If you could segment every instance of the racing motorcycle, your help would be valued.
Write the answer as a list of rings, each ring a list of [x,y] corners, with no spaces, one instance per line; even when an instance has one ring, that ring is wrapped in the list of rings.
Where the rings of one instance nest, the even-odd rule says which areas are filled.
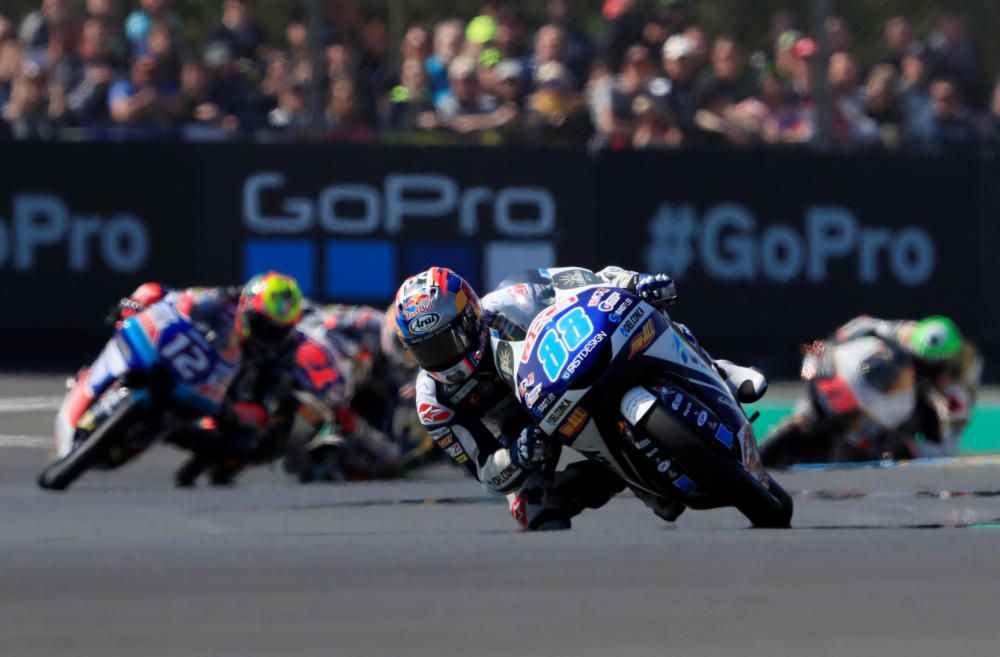
[[[496,368],[514,391],[518,400],[546,434],[588,458],[604,464],[642,494],[682,503],[695,510],[734,506],[757,527],[788,528],[794,507],[790,496],[767,473],[761,463],[751,422],[708,358],[676,329],[668,315],[623,289],[610,287],[584,270],[568,270],[554,276],[555,297],[552,304],[540,309],[524,327],[513,321],[502,331],[490,331]]]
[[[829,341],[819,341],[805,348],[801,376],[807,387],[805,397],[797,406],[795,413],[768,436],[761,448],[761,457],[766,467],[783,468],[796,463],[840,462],[911,458],[914,453],[913,432],[906,427],[919,406],[915,367],[911,358],[899,347],[875,336],[864,336],[839,344]]]
[[[403,466],[398,446],[370,427],[350,406],[354,390],[355,371],[351,360],[325,330],[321,319],[310,317],[303,320],[298,329],[303,338],[297,352],[297,363],[293,393],[298,403],[297,415],[286,443],[283,465],[286,472],[295,476],[299,482],[354,480],[391,477],[399,475]],[[408,407],[415,407],[411,397]]]
[[[240,353],[232,328],[232,317],[221,316],[201,317],[183,293],[156,304],[122,323],[93,364],[77,374],[57,414],[55,430],[55,458],[39,474],[38,483],[43,489],[64,490],[89,469],[113,469],[123,465],[177,428],[217,411],[238,368]]]

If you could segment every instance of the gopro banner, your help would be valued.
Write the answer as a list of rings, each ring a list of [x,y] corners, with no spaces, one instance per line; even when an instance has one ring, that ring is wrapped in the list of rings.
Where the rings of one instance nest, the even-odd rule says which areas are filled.
[[[729,345],[754,363],[785,345],[778,369],[790,369],[799,357],[795,345],[827,336],[838,325],[859,314],[908,319],[934,313],[950,314],[973,335],[979,333],[981,262],[975,246],[981,217],[979,162],[875,156],[842,156],[792,152],[670,153],[607,153],[598,160],[599,217],[622,216],[616,223],[602,221],[598,237],[607,259],[631,268],[668,273],[676,277],[681,301],[674,312],[712,344]]]
[[[69,364],[100,347],[109,331],[102,321],[108,309],[140,283],[153,279],[173,286],[235,284],[262,270],[277,269],[296,276],[309,296],[323,302],[388,304],[403,278],[433,265],[453,267],[481,291],[522,269],[553,265],[616,266],[670,274],[677,279],[681,302],[670,312],[691,326],[710,350],[769,368],[772,374],[795,376],[799,344],[823,337],[851,316],[915,317],[935,313],[949,314],[989,354],[1000,356],[1000,341],[994,333],[1000,310],[991,295],[1000,285],[994,254],[1000,244],[1000,171],[994,162],[798,152],[585,152],[576,150],[374,146],[321,144],[6,143],[0,157],[0,287],[11,311],[0,318],[0,338],[19,347],[4,353],[0,365]]]
[[[386,304],[405,277],[434,265],[452,267],[479,289],[488,288],[519,269],[555,265],[559,258],[557,244],[572,251],[586,249],[595,226],[594,206],[577,188],[593,189],[593,167],[582,153],[485,149],[425,149],[295,146],[218,150],[212,180],[227,192],[206,197],[208,215],[233,219],[219,223],[215,239],[237,247],[218,256],[228,269],[247,275],[274,268],[296,276],[307,294],[318,299]]]

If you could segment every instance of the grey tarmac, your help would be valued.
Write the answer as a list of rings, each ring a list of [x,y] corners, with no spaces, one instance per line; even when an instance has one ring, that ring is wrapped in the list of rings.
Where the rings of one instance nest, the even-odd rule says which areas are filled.
[[[777,474],[797,503],[795,530],[754,530],[734,511],[688,512],[673,526],[663,523],[627,494],[577,518],[572,531],[538,534],[517,533],[502,500],[486,496],[479,485],[451,467],[436,467],[405,481],[302,487],[276,471],[254,470],[233,489],[174,490],[170,476],[181,455],[162,447],[119,472],[89,474],[67,494],[46,493],[33,486],[53,419],[50,407],[11,411],[4,401],[59,397],[59,378],[0,376],[0,434],[37,439],[0,447],[0,656],[71,655],[82,657],[189,656],[277,657],[284,656],[603,655],[706,655],[885,656],[996,655],[1000,644],[1000,469],[983,465]]]

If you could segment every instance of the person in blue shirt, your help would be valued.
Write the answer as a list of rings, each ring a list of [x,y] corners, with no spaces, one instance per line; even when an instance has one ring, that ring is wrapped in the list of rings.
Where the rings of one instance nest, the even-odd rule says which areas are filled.
[[[175,82],[162,80],[158,61],[151,57],[142,57],[131,66],[129,78],[115,82],[111,87],[108,94],[109,112],[113,121],[118,124],[129,125],[144,125],[169,123],[178,117],[183,108]]]

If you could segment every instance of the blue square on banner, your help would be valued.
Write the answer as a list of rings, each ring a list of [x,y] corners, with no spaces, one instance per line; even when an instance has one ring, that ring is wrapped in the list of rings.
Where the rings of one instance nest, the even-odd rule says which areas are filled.
[[[304,239],[279,239],[251,239],[246,241],[244,245],[243,261],[244,277],[248,279],[257,274],[273,270],[296,278],[305,296],[316,294],[316,246],[312,240]]]
[[[464,241],[420,241],[407,244],[405,254],[405,275],[410,276],[433,266],[446,267],[453,270],[469,282],[474,289],[478,289],[481,282],[481,273],[478,243]]]
[[[325,285],[324,298],[339,300],[389,300],[394,296],[398,282],[396,278],[395,247],[391,242],[378,240],[354,240],[332,241],[325,242],[325,264],[324,269]]]

